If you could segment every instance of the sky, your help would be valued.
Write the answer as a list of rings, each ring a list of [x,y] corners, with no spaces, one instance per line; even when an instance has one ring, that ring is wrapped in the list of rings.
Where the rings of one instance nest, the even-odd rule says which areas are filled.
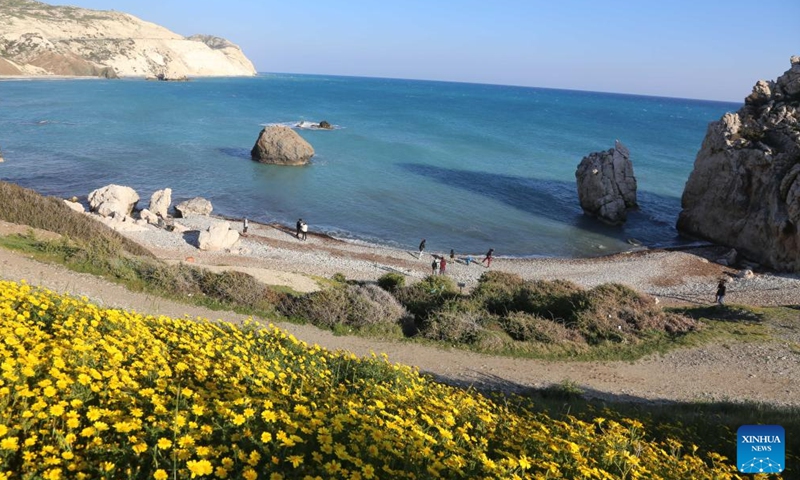
[[[126,12],[186,36],[199,33],[221,36],[239,45],[259,72],[319,74],[452,81],[569,89],[741,102],[758,79],[775,79],[790,67],[789,57],[800,54],[800,0],[774,0],[761,6],[750,0],[641,0],[637,1],[575,0],[401,0],[289,1],[281,0],[46,0],[47,3]]]

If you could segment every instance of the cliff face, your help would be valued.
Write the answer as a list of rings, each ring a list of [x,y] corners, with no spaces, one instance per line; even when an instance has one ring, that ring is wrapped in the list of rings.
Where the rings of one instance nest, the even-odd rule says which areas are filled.
[[[118,76],[155,76],[161,74],[171,78],[186,76],[250,76],[256,73],[253,65],[237,46],[222,38],[200,35],[186,38],[157,25],[120,12],[91,10],[72,7],[53,6],[32,0],[0,0],[0,75],[64,75],[113,77]]]
[[[780,271],[800,271],[800,56],[791,58],[791,68],[775,81],[758,81],[739,112],[726,114],[718,121],[710,124],[682,197],[682,209],[676,227],[686,233],[736,248],[750,258]]]

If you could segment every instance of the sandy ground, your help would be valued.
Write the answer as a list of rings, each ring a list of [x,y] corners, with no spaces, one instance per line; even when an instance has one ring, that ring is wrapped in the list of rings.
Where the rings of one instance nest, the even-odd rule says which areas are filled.
[[[450,348],[428,346],[406,341],[384,341],[335,335],[308,325],[278,324],[305,342],[364,355],[386,353],[391,361],[411,365],[451,383],[517,391],[569,381],[581,386],[589,395],[610,400],[691,401],[751,401],[800,407],[800,309],[796,318],[771,327],[774,341],[739,344],[714,344],[650,357],[634,362],[559,362],[489,356]],[[310,291],[320,287],[317,280],[340,272],[350,279],[370,281],[389,271],[402,272],[413,282],[430,273],[431,252],[418,259],[416,252],[349,243],[311,234],[305,242],[297,240],[288,228],[251,224],[247,235],[229,252],[202,252],[193,246],[197,230],[180,234],[154,229],[128,235],[168,262],[184,261],[216,270],[233,269],[249,272],[267,284],[288,286],[298,291]],[[752,279],[735,279],[736,271],[708,261],[721,253],[711,248],[678,252],[644,251],[595,259],[562,260],[548,259],[527,260],[496,258],[490,268],[521,274],[525,278],[565,278],[588,287],[612,281],[626,284],[668,303],[709,304],[713,299],[717,280],[730,277],[728,301],[758,305],[800,305],[800,279],[795,275],[777,275],[759,271]],[[123,308],[145,313],[239,321],[245,318],[233,313],[212,311],[130,291],[104,280],[35,261],[20,254],[0,249],[0,279],[23,280],[60,292],[85,296],[104,306]],[[457,262],[449,266],[447,273],[470,289],[487,267],[474,263],[468,266]],[[198,229],[220,219],[196,218],[178,220],[191,228]],[[0,235],[27,231],[27,228],[0,222]]]

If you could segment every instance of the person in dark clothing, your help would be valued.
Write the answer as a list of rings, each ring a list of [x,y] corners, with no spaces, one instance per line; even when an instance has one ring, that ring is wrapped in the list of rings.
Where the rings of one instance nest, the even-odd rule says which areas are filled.
[[[303,222],[302,218],[299,218],[296,224],[296,238],[298,238],[299,239],[301,234],[301,230]]]
[[[436,275],[438,271],[439,267],[439,259],[438,257],[434,255],[434,258],[431,265],[432,269],[432,275]]]
[[[419,249],[418,258],[421,258],[421,256],[425,248],[426,240],[427,239],[422,239],[419,245]]]
[[[450,261],[453,262],[455,261],[455,254],[454,249],[451,249],[450,252]]]
[[[487,268],[489,268],[490,267],[493,256],[494,249],[492,247],[487,253],[485,257],[482,261],[481,263],[487,262]]]
[[[724,298],[726,294],[726,288],[725,281],[724,279],[719,282],[716,294],[716,301],[719,305],[723,305],[724,303]]]

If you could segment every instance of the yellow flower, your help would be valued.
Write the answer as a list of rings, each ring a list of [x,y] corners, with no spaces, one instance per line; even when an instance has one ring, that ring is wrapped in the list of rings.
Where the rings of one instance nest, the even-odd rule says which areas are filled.
[[[158,448],[164,450],[168,449],[172,446],[172,442],[169,439],[165,438],[160,438],[157,443]]]
[[[288,457],[288,461],[292,464],[294,468],[296,468],[301,464],[303,463],[303,456],[299,455],[292,455]]]
[[[256,480],[258,477],[258,475],[253,469],[249,468],[243,472],[243,477],[247,480]]]
[[[198,461],[187,461],[187,467],[191,473],[191,478],[194,478],[198,476],[208,475],[213,473],[213,468],[209,460],[200,460]]]
[[[18,439],[17,437],[7,437],[0,440],[0,449],[4,450],[8,450],[15,451],[19,448]]]
[[[269,432],[263,432],[260,437],[262,442],[264,443],[268,443],[271,442],[272,438],[272,434]]]
[[[152,477],[156,480],[167,480],[169,476],[168,475],[166,471],[162,469],[157,469]]]

